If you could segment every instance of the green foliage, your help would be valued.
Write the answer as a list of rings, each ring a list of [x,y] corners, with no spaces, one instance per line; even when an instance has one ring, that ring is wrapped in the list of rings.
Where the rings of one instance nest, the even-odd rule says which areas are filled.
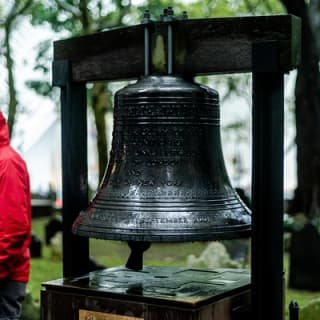
[[[60,9],[56,1],[47,1],[37,0],[33,5],[30,17],[31,17],[31,23],[34,25],[40,25],[45,24],[50,26],[54,32],[65,32],[67,31],[71,34],[81,34],[81,23],[79,19],[74,19],[73,14],[69,11],[65,11]],[[72,1],[69,0],[65,1],[66,5],[74,2]]]
[[[300,290],[296,290],[288,288],[289,268],[289,257],[286,253],[284,257],[285,281],[286,279],[285,285],[286,283],[285,300],[285,308],[286,320],[290,320],[288,316],[288,308],[290,301],[294,300],[298,302],[300,309],[302,309],[306,306],[312,301],[319,297],[319,292],[313,291]],[[303,320],[318,320],[318,318],[303,318]]]
[[[56,32],[67,31],[70,35],[74,36],[122,26],[139,22],[141,14],[137,15],[137,8],[132,5],[131,1],[123,1],[115,0],[111,1],[95,0],[63,0],[50,0],[46,1],[38,0],[33,7],[31,21],[35,25],[49,24],[52,29]]]
[[[36,58],[37,63],[34,69],[37,71],[42,71],[43,73],[47,73],[50,71],[52,59],[52,53],[51,55],[52,47],[52,43],[51,39],[47,39],[47,40],[39,42],[38,45],[38,50]]]
[[[34,80],[30,80],[26,82],[26,86],[31,89],[35,90],[39,95],[46,96],[52,96],[53,92],[52,91],[52,84],[46,81]]]
[[[203,1],[194,1],[190,4],[184,6],[184,8],[188,11],[189,17],[194,18],[224,17],[234,16],[249,15],[255,15],[274,14],[285,13],[284,9],[280,1],[276,0],[263,0],[265,1],[257,0],[227,0],[229,1],[221,0],[205,0]]]

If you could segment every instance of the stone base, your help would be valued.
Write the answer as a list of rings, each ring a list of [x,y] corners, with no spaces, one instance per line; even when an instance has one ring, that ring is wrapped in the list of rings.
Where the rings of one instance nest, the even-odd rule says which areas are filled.
[[[172,320],[222,320],[241,319],[234,317],[233,311],[249,303],[250,281],[250,276],[247,270],[231,269],[219,269],[212,271],[182,268],[146,267],[141,271],[134,271],[121,267],[92,272],[79,278],[60,279],[44,283],[41,295],[41,320],[59,320],[63,319],[76,320]]]

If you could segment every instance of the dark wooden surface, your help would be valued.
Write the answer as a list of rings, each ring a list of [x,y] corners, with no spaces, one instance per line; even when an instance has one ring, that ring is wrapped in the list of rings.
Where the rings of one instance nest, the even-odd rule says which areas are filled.
[[[248,302],[249,297],[248,290],[236,295],[232,295],[214,303],[208,304],[200,308],[185,308],[173,307],[169,305],[159,305],[155,303],[148,303],[136,301],[127,301],[124,299],[114,299],[96,296],[92,296],[89,294],[77,294],[65,292],[59,292],[49,289],[43,289],[41,292],[41,320],[59,320],[63,319],[74,320],[80,320],[79,315],[79,310],[93,311],[101,314],[101,319],[117,319],[121,320],[121,315],[124,316],[140,318],[146,320],[232,320],[233,310],[239,306]],[[115,317],[109,318],[110,313]],[[102,314],[105,314],[104,318]]]
[[[72,224],[78,215],[80,211],[88,205],[87,160],[87,116],[86,93],[86,88],[84,83],[76,83],[68,81],[70,74],[68,64],[61,64],[66,79],[59,79],[66,84],[61,87],[61,119],[62,141],[62,163],[63,206],[62,210],[63,222],[63,273],[64,277],[75,276],[89,272],[89,239],[84,237],[75,236],[71,231]]]
[[[253,130],[252,185],[252,259],[251,263],[252,281],[252,296],[253,318],[261,320],[283,320],[284,294],[283,289],[283,156],[284,94],[284,74],[276,69],[277,48],[268,42],[253,48],[254,57],[253,88],[253,105],[252,126]],[[270,64],[269,68],[263,69],[265,64]]]
[[[204,74],[242,72],[248,72],[252,70],[252,43],[259,41],[277,41],[279,48],[279,68],[285,71],[295,68],[299,62],[300,50],[299,44],[300,36],[300,21],[297,17],[289,15],[281,15],[277,16],[245,17],[175,21],[173,27],[175,38],[175,45],[178,49],[174,72],[193,75]],[[72,65],[72,81],[81,81],[112,80],[135,78],[144,73],[143,34],[143,25],[105,31],[85,36],[56,41],[54,45],[54,61],[69,60]],[[166,26],[162,23],[157,23],[152,27],[159,32]],[[54,67],[53,82],[58,85],[59,77],[55,72]]]

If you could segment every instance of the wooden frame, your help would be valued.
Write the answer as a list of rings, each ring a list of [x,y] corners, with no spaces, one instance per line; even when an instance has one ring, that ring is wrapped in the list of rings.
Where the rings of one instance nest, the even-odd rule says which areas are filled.
[[[283,319],[283,253],[282,249],[283,179],[283,74],[298,66],[300,54],[300,19],[290,15],[273,16],[186,20],[174,22],[175,46],[178,51],[174,64],[176,73],[192,76],[204,74],[244,72],[251,72],[253,76],[253,167],[252,178],[253,218],[252,249],[252,283],[253,319],[269,319],[278,320]],[[76,276],[88,272],[89,251],[88,240],[71,234],[71,226],[81,209],[87,205],[87,162],[86,117],[86,93],[85,84],[92,81],[130,79],[138,77],[144,73],[143,25],[140,25],[54,42],[53,84],[61,87],[63,190],[63,268],[64,276]],[[152,46],[155,46],[156,36],[165,34],[166,23],[153,23]],[[151,72],[155,70],[155,66],[151,66]]]

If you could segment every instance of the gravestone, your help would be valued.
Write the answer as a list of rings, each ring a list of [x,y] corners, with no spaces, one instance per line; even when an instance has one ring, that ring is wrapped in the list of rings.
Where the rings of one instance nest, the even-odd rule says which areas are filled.
[[[50,219],[45,226],[45,239],[46,245],[50,245],[51,239],[55,236],[57,232],[62,232],[62,217],[57,215],[50,218]]]
[[[289,288],[308,290],[320,290],[320,241],[320,235],[316,227],[311,223],[307,223],[302,230],[293,232],[292,234],[290,250]]]

